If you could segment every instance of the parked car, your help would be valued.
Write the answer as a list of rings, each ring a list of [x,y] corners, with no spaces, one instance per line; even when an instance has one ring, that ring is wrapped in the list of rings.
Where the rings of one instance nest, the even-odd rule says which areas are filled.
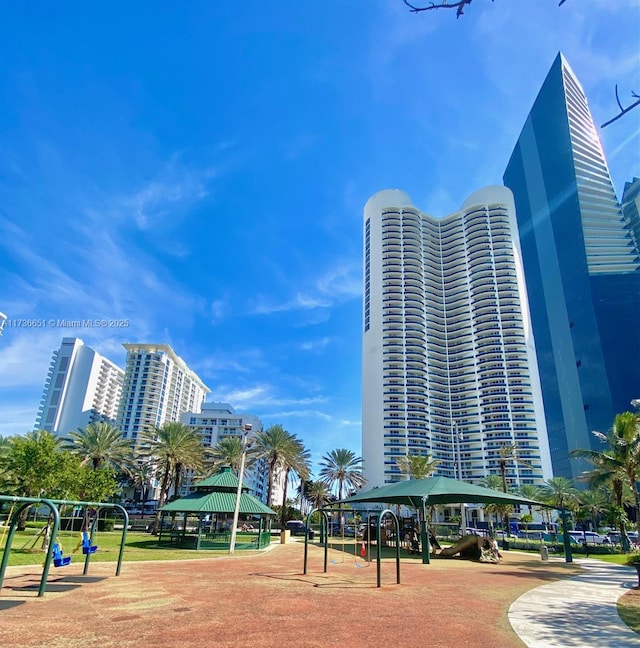
[[[589,531],[581,532],[583,531],[574,531],[571,535],[576,538],[578,543],[582,543],[586,540],[587,544],[610,544],[610,538],[607,536],[601,535],[597,533]]]
[[[308,534],[309,539],[313,539],[315,534],[313,529],[308,529],[303,521],[290,520],[285,523],[285,528],[290,531],[292,536],[303,536],[306,534]]]

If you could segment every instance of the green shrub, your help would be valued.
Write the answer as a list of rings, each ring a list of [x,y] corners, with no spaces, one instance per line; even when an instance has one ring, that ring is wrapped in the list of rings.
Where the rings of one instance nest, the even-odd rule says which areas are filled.
[[[81,517],[75,517],[73,518],[61,518],[60,523],[60,530],[65,531],[81,531],[83,528],[84,519]],[[99,532],[106,531],[113,531],[116,520],[112,518],[99,518],[97,529]]]
[[[47,525],[47,520],[43,521],[37,520],[35,521],[26,521],[25,526],[26,529],[41,529]]]

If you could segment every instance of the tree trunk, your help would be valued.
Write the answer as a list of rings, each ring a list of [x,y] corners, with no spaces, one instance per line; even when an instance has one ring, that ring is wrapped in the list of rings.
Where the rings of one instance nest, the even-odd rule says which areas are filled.
[[[25,531],[26,527],[26,522],[28,514],[29,508],[27,507],[21,512],[19,517],[18,520],[16,529],[19,531]]]
[[[275,459],[270,462],[269,466],[268,483],[267,506],[271,507],[272,501],[272,494],[274,478],[275,468],[277,464],[277,459]]]
[[[169,488],[170,474],[170,464],[167,462],[163,476],[162,484],[161,489],[159,496],[158,506],[155,515],[152,534],[154,535],[158,535],[159,524],[161,515],[161,509],[164,504],[166,496],[166,492]]]
[[[502,459],[500,461],[501,478],[502,477],[503,492],[506,493],[508,492],[506,475],[506,460]],[[508,538],[510,534],[509,513],[506,511],[503,517],[504,532]]]
[[[182,464],[177,463],[175,467],[174,476],[175,474],[174,481],[174,499],[177,499],[179,496],[179,490],[181,475],[182,468]]]
[[[283,498],[281,512],[281,529],[284,530],[286,523],[286,507],[288,484],[289,472],[289,468],[287,468],[284,473],[284,477]]]
[[[635,475],[629,475],[629,478],[631,489],[634,494],[636,515],[636,530],[640,539],[640,494],[638,490],[636,482]]]

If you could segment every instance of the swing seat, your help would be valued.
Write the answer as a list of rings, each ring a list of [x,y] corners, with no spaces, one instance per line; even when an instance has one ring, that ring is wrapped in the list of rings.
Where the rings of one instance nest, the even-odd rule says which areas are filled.
[[[82,553],[86,555],[95,553],[99,547],[96,545],[91,545],[91,541],[89,536],[87,533],[83,533],[82,549]]]
[[[63,567],[69,565],[71,561],[71,556],[64,556],[63,552],[60,546],[56,543],[53,549],[53,562],[55,567]]]

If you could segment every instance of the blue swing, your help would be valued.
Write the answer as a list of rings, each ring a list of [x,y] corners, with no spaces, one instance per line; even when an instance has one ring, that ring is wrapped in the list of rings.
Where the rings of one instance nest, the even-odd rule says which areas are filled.
[[[98,548],[97,545],[91,545],[91,540],[88,532],[82,532],[82,550],[83,554],[87,555],[88,554],[92,554],[96,552]]]
[[[53,562],[55,567],[60,567],[67,566],[71,561],[71,556],[65,556],[59,543],[56,542],[53,547],[52,556],[53,554]]]

